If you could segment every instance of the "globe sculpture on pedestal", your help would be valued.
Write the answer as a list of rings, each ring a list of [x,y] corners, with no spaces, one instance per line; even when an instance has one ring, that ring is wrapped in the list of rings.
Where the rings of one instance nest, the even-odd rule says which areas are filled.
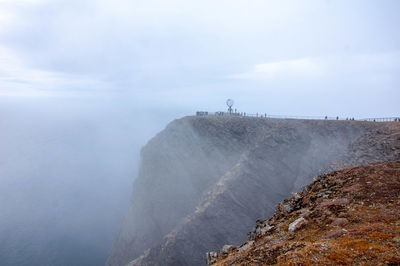
[[[228,110],[229,114],[232,114],[232,107],[234,103],[235,102],[231,99],[227,99],[226,103],[228,107]]]

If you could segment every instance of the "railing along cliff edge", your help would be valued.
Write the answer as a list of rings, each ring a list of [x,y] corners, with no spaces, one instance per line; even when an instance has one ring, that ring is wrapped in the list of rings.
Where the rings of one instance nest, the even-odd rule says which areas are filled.
[[[343,117],[335,116],[337,117],[323,116],[296,116],[274,115],[270,115],[265,113],[261,113],[251,114],[244,112],[231,112],[233,113],[225,112],[216,112],[198,111],[195,116],[231,116],[248,117],[252,117],[276,119],[298,119],[321,120],[343,120],[358,121],[381,122],[400,122],[400,117],[392,117],[370,118],[359,118],[355,119],[354,117]]]

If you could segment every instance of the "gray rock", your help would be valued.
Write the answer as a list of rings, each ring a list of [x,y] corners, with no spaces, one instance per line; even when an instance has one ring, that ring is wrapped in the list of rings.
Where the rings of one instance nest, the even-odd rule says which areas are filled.
[[[293,210],[293,207],[289,204],[283,204],[281,205],[286,212],[289,213]]]
[[[231,247],[233,247],[233,245],[224,245],[221,251],[224,252],[228,252]]]
[[[297,230],[304,226],[304,225],[308,223],[307,222],[303,217],[301,217],[297,219],[289,225],[288,230],[292,232]]]
[[[217,252],[208,252],[206,253],[207,265],[211,265],[215,263],[217,258],[217,254],[218,256]]]
[[[207,116],[209,117],[186,117],[172,122],[161,132],[148,142],[141,152],[141,161],[138,175],[133,184],[132,204],[125,220],[115,240],[106,265],[124,265],[132,261],[134,265],[203,265],[205,261],[204,254],[210,250],[219,250],[227,243],[238,245],[246,240],[246,233],[253,227],[256,220],[266,218],[274,212],[274,207],[293,191],[297,191],[320,173],[337,169],[346,162],[348,166],[357,164],[361,161],[374,161],[400,156],[395,152],[389,153],[379,145],[379,140],[375,141],[373,131],[378,128],[383,132],[387,131],[385,124],[340,121],[288,120],[225,116],[221,117]],[[259,227],[257,233],[267,230]],[[291,211],[294,205],[288,207]]]
[[[250,241],[248,241],[243,245],[239,247],[239,252],[245,251],[251,247],[254,243],[254,241],[252,240]]]
[[[267,223],[264,227],[262,227],[260,231],[261,235],[262,235],[271,230],[272,228],[273,230],[273,227],[268,225]]]

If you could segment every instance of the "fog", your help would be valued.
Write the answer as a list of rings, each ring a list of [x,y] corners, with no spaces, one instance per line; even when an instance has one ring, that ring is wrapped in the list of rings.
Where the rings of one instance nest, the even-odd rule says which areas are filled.
[[[400,53],[400,37],[398,33],[400,2],[396,0],[381,1],[375,0],[332,1],[326,0],[283,1],[257,0],[205,0],[201,1],[161,0],[0,0],[0,265],[100,265],[104,263],[115,233],[129,205],[132,183],[135,177],[141,147],[171,120],[198,111],[224,111],[227,97],[235,100],[234,108],[241,112],[276,115],[350,117],[390,117],[399,115]]]
[[[0,106],[0,170],[0,265],[103,265],[110,249],[112,241],[124,215],[128,209],[133,181],[137,173],[137,165],[140,147],[153,135],[164,127],[167,122],[180,114],[178,110],[168,112],[137,110],[128,105],[121,105],[123,100],[118,101],[118,105],[107,100],[73,100],[57,99],[36,101],[28,100],[2,99]]]

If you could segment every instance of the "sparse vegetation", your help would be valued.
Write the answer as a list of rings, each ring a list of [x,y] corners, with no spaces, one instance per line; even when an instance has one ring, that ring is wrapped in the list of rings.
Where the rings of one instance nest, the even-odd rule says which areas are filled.
[[[277,212],[269,219],[258,223],[253,235],[254,243],[245,250],[232,246],[228,252],[219,253],[216,257],[216,265],[244,265],[267,264],[302,265],[347,265],[351,264],[362,265],[375,265],[379,264],[394,265],[400,265],[400,161],[384,163],[374,163],[363,166],[347,169],[320,176],[314,183],[306,187],[304,191],[283,202],[277,206]],[[308,222],[293,232],[288,230],[289,225],[301,216]],[[272,228],[264,234],[258,229],[268,224]]]

